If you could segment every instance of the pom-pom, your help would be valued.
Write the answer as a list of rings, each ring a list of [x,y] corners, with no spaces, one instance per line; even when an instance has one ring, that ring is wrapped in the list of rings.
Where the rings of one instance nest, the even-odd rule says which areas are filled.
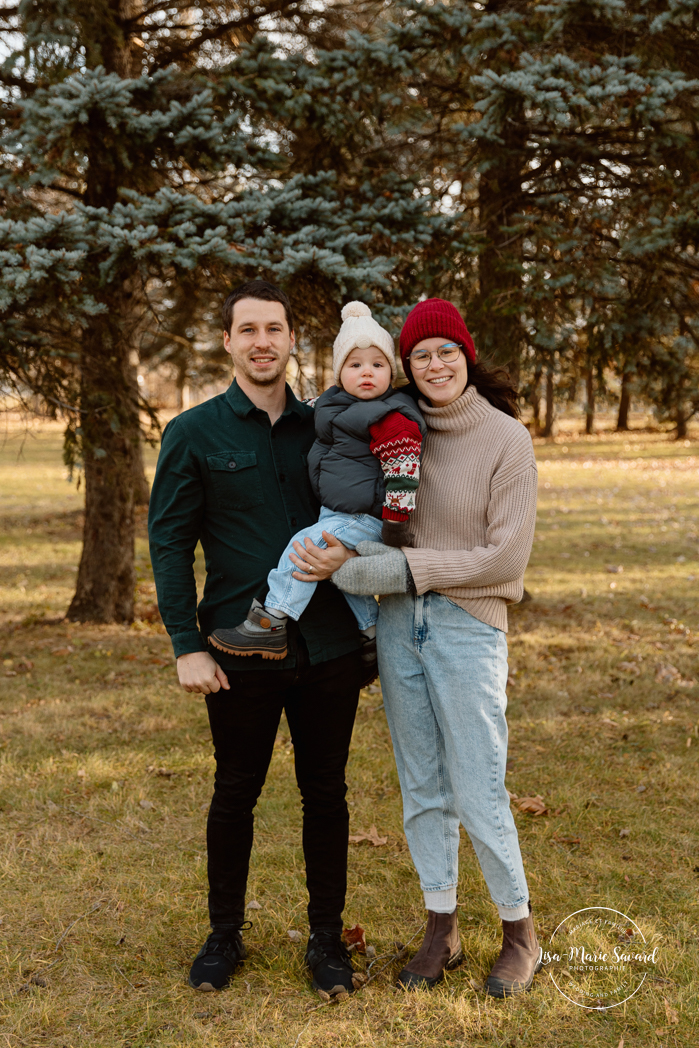
[[[352,317],[359,317],[366,316],[371,317],[371,310],[365,303],[358,301],[352,301],[345,305],[342,310],[341,314],[342,322]]]

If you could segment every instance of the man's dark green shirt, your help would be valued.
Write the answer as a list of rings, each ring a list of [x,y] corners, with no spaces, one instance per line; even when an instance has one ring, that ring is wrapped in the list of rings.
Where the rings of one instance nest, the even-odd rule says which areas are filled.
[[[287,408],[272,427],[267,412],[257,409],[234,380],[226,392],[177,416],[165,428],[150,502],[149,521],[150,550],[161,616],[171,638],[176,656],[209,648],[207,638],[215,628],[236,626],[244,620],[253,598],[263,599],[267,591],[266,578],[294,534],[318,520],[319,508],[308,478],[307,455],[315,437],[312,408],[299,402],[287,385]],[[313,664],[336,658],[360,647],[356,622],[342,594],[328,581],[320,583],[298,624]],[[260,656],[236,657],[211,649],[225,670],[281,669],[294,665],[293,643],[286,660],[269,662]],[[193,566],[196,546],[200,540],[205,555],[206,583],[198,608]]]

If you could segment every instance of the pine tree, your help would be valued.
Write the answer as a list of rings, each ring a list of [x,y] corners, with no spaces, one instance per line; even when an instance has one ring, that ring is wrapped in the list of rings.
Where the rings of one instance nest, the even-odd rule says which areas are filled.
[[[681,401],[684,416],[694,403],[697,326],[691,288],[696,284],[697,212],[699,173],[699,38],[696,0],[644,3],[634,0],[555,0],[546,4],[508,0],[427,4],[410,0],[394,10],[395,24],[385,33],[395,91],[397,73],[406,97],[403,146],[443,200],[452,220],[452,238],[441,244],[442,258],[428,253],[431,287],[461,301],[473,325],[481,353],[519,370],[562,371],[581,343],[576,333],[585,330],[588,358],[580,369],[591,376],[607,366],[623,369],[635,354],[644,358],[649,343],[670,339],[675,348],[674,367],[662,367],[658,353],[648,355],[654,397],[667,376],[667,399]]]
[[[18,34],[22,45],[4,62],[0,244],[0,349],[3,374],[21,396],[38,394],[51,409],[69,417],[65,449],[67,463],[83,465],[86,493],[84,544],[69,619],[129,622],[134,612],[134,489],[139,477],[140,403],[133,367],[138,351],[164,331],[181,294],[164,294],[166,287],[206,289],[207,306],[233,283],[262,274],[290,290],[305,324],[326,333],[343,297],[384,298],[386,318],[398,312],[389,275],[402,246],[429,239],[432,220],[412,178],[364,161],[364,152],[376,155],[377,130],[369,108],[377,83],[360,92],[338,90],[331,47],[322,66],[303,49],[311,41],[335,45],[341,12],[321,13],[297,0],[272,0],[251,8],[241,3],[173,0],[22,0],[17,9],[5,9],[5,26]],[[276,29],[274,41],[261,33],[261,23]]]

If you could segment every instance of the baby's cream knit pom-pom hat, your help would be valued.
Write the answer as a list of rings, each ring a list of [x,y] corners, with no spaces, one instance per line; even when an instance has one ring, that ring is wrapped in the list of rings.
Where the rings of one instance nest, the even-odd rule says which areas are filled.
[[[375,346],[386,356],[391,368],[392,380],[395,380],[397,372],[393,337],[373,319],[370,308],[362,302],[352,301],[345,305],[341,312],[342,324],[333,346],[333,371],[336,384],[340,385],[340,372],[351,351],[356,348],[362,349]]]

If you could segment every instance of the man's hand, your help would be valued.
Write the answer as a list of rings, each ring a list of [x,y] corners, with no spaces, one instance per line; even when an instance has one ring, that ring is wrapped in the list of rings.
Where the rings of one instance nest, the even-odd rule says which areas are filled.
[[[355,552],[348,549],[333,535],[323,530],[322,534],[328,548],[324,549],[315,545],[309,537],[304,540],[305,548],[298,541],[293,544],[297,555],[290,553],[288,558],[301,569],[293,573],[293,577],[302,581],[317,582],[329,579],[349,558],[357,556]]]
[[[179,656],[177,660],[177,670],[180,683],[184,690],[190,693],[208,694],[217,692],[222,688],[230,691],[230,686],[227,676],[210,654],[206,652],[198,651]]]

